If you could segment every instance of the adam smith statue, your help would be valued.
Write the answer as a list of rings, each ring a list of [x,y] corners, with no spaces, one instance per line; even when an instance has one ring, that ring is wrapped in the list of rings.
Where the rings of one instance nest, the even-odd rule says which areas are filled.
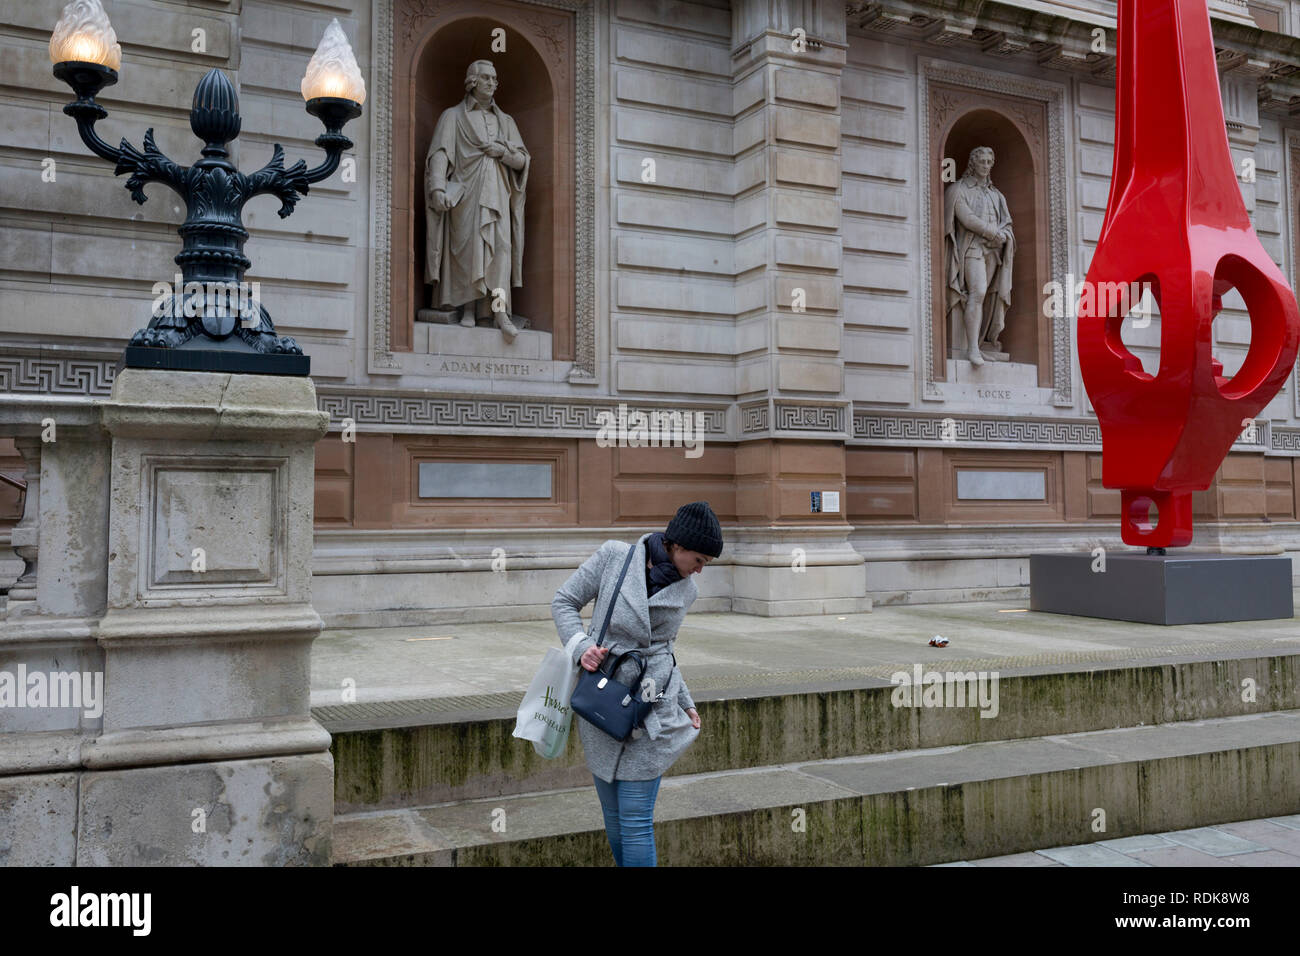
[[[498,84],[496,70],[489,60],[476,60],[467,69],[464,100],[441,113],[426,159],[426,208],[427,240],[425,281],[434,286],[433,305],[440,310],[457,310],[461,326],[475,327],[477,318],[493,317],[509,343],[519,332],[511,320],[511,288],[522,286],[522,260],[524,244],[524,205],[530,158],[513,119],[496,105],[493,98]]]

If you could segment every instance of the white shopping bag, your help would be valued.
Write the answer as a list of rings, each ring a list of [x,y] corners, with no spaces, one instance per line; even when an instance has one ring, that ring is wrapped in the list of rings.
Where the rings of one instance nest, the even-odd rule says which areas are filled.
[[[517,722],[512,736],[533,741],[534,748],[539,755],[548,759],[558,758],[565,750],[572,719],[570,700],[578,679],[577,666],[572,663],[572,653],[577,643],[586,638],[585,633],[573,636],[564,649],[553,647],[548,649],[539,668],[534,677],[517,712]]]

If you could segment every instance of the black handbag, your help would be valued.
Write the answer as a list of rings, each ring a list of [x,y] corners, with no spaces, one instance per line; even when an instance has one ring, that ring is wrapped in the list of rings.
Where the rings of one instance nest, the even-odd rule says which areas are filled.
[[[571,697],[570,706],[574,712],[618,741],[626,741],[642,723],[656,701],[662,697],[662,692],[649,701],[642,700],[640,690],[646,667],[645,659],[640,651],[632,650],[605,661],[594,673],[579,666],[579,679]],[[636,548],[634,544],[630,549],[609,602],[606,615],[595,646],[602,645],[624,579]],[[631,687],[615,680],[612,676],[623,661],[634,657],[639,663],[639,670]]]

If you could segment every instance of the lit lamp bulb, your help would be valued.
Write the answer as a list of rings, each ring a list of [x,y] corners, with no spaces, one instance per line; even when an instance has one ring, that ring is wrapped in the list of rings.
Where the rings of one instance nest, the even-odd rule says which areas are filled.
[[[65,6],[52,34],[49,46],[51,62],[57,64],[70,62],[91,63],[117,71],[121,63],[121,49],[112,26],[100,0],[73,0]]]
[[[364,82],[351,47],[336,17],[328,25],[317,49],[309,62],[301,87],[302,96],[309,102],[320,98],[343,99],[359,105],[363,103],[366,95]]]

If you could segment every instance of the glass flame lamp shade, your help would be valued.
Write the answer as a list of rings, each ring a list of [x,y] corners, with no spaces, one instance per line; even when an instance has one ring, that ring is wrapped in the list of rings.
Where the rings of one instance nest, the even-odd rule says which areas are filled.
[[[321,99],[346,100],[359,106],[364,102],[366,94],[365,85],[351,47],[337,18],[329,22],[321,41],[310,61],[301,84],[302,96],[309,102]]]
[[[112,26],[100,0],[73,0],[65,6],[52,34],[49,46],[51,62],[55,64],[70,63],[89,63],[115,71],[120,69],[121,49]]]

